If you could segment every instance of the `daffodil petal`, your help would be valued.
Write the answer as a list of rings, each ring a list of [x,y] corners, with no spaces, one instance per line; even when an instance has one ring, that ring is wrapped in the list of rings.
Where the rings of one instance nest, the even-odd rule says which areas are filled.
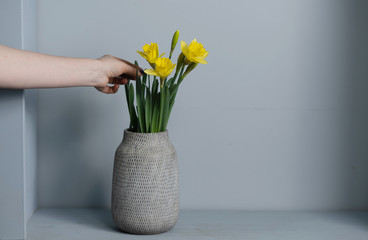
[[[168,58],[162,57],[164,58],[159,58],[156,60],[156,64],[154,70],[152,69],[154,72],[153,76],[154,75],[158,76],[163,79],[167,77],[172,72],[176,65],[172,63],[172,61]],[[150,74],[153,72],[149,71],[148,74]]]
[[[152,44],[151,42],[151,45],[150,44],[146,44],[142,47],[143,51],[145,51],[146,52],[150,50],[150,47]]]
[[[159,76],[158,72],[152,69],[146,69],[144,72],[149,75]]]
[[[186,56],[189,61],[192,62],[197,62],[197,59],[196,58],[192,58],[192,57],[188,55]]]
[[[137,53],[138,53],[144,58],[151,64],[154,64],[159,56],[159,52],[157,43],[153,43],[151,42],[150,44],[146,44],[142,47],[143,51],[137,51]]]
[[[170,70],[170,73],[175,69],[176,65],[177,64],[173,64],[173,65]]]
[[[203,59],[207,57],[209,53],[207,50],[206,52],[203,56]]]
[[[187,53],[188,49],[188,45],[183,41],[181,41],[181,49],[183,53]]]
[[[197,59],[196,62],[203,64],[207,64],[207,61],[203,59]]]
[[[138,51],[136,52],[139,54],[144,58],[146,58],[146,54],[144,52]]]
[[[161,58],[165,53],[165,52],[161,54],[160,57]]]
[[[166,77],[170,75],[175,68],[176,66],[176,64],[173,64],[171,68],[166,71],[168,72],[165,72],[163,76]]]

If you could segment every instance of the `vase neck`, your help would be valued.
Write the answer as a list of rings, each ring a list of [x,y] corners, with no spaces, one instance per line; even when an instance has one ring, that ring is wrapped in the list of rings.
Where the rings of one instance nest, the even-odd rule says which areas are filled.
[[[126,130],[125,129],[124,134],[123,141],[136,141],[142,143],[142,144],[146,144],[154,142],[165,142],[169,141],[168,131],[167,130],[163,132],[153,133],[141,133],[133,132]]]

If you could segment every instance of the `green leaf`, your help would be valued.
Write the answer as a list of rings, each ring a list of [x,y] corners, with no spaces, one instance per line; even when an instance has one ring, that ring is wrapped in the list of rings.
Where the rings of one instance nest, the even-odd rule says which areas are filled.
[[[181,53],[178,58],[177,61],[176,71],[174,72],[176,72],[175,75],[176,76],[179,70],[180,69],[181,69],[185,60],[185,57],[183,53]]]
[[[132,113],[130,114],[132,117],[132,125],[130,129],[135,132],[139,131],[137,129],[138,124],[137,126],[137,117],[136,112],[134,106],[132,109]]]
[[[151,121],[149,120],[151,120],[150,115],[151,115],[150,113],[151,109],[150,106],[151,98],[151,94],[147,86],[146,90],[146,94],[145,107],[145,118],[146,128],[146,132],[149,132],[150,130],[150,125]]]
[[[171,92],[170,101],[170,109],[171,109],[175,101],[176,96],[178,89],[179,85],[175,84],[175,86]]]
[[[125,86],[125,90],[126,100],[127,101],[128,107],[129,109],[129,87],[130,83],[128,82],[129,83],[125,84],[124,88]]]
[[[129,94],[128,101],[128,106],[130,117],[131,122],[130,125],[130,129],[137,131],[137,117],[134,106],[134,89],[133,84],[130,83],[129,85],[128,96]]]
[[[144,101],[142,89],[142,85],[140,77],[138,77],[138,69],[137,69],[136,88],[136,92],[137,108],[138,118],[139,128],[139,132],[145,132],[145,125],[144,108]]]
[[[130,129],[132,125],[132,121],[130,112],[129,99],[129,83],[124,86],[125,88],[125,92],[126,100],[128,108],[129,115],[130,117],[130,122],[129,127]]]
[[[142,85],[142,95],[144,98],[145,89],[147,86],[146,82],[147,80],[147,75],[143,75],[142,79],[143,77],[142,83],[143,87]]]
[[[184,65],[182,65],[178,78],[178,82],[175,84],[171,85],[169,89],[170,91],[170,95],[169,106],[167,120],[168,120],[171,114],[172,109],[174,105],[176,96],[178,91],[178,89],[183,79]]]
[[[149,114],[150,128],[150,132],[153,130],[151,130],[152,128],[152,123],[153,107],[153,95],[151,92],[150,94],[149,109],[150,109]]]
[[[178,83],[176,84],[180,85],[184,78],[183,77],[183,73],[185,65],[183,65],[180,72],[178,79]]]
[[[167,124],[169,119],[169,112],[170,96],[170,91],[168,87],[166,85],[165,90],[165,97],[164,101],[163,110],[162,122],[161,131],[165,131],[166,129]]]
[[[139,122],[141,121],[139,121],[139,117],[138,115],[137,122],[138,122],[137,127],[137,132],[142,132],[141,125]],[[140,112],[138,110],[138,106],[137,108],[137,112]]]
[[[153,87],[152,88],[152,92],[156,94],[158,93],[158,89],[159,83],[158,79],[155,77],[154,78]]]
[[[128,100],[129,110],[133,107],[134,103],[134,89],[133,84],[129,84],[128,96]]]
[[[153,104],[154,105],[156,100],[156,96],[158,93],[158,84],[159,84],[157,79],[155,76],[152,88],[152,92]]]
[[[170,102],[169,111],[169,117],[170,117],[172,109],[174,105],[175,101],[175,99],[174,99]]]
[[[172,78],[169,79],[166,83],[167,86],[170,86],[174,81],[175,80],[173,76]]]
[[[151,89],[151,86],[150,75],[147,75],[148,81],[148,88]]]
[[[153,107],[152,123],[151,126],[152,132],[158,132],[158,126],[159,114],[160,98],[160,94],[156,94],[158,95],[155,95],[155,103]]]
[[[177,87],[178,86],[176,83],[174,84],[169,87],[171,93],[171,97],[173,95],[174,91]]]
[[[165,101],[166,94],[165,92],[165,88],[161,88],[161,91],[160,106],[159,123],[158,124],[158,130],[159,132],[162,126],[163,118],[163,113]]]

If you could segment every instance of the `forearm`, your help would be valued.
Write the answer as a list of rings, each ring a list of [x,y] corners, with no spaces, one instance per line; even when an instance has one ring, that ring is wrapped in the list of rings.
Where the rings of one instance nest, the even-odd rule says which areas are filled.
[[[85,58],[76,58],[60,57],[36,53],[15,49],[0,45],[0,88],[39,88],[64,87],[87,86],[100,86],[104,76],[102,63],[98,60]]]

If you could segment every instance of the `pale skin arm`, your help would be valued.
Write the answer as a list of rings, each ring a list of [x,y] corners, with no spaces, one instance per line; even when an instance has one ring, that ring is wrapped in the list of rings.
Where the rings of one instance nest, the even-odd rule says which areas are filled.
[[[68,87],[91,86],[104,93],[117,93],[120,84],[126,84],[129,79],[135,79],[137,67],[127,61],[114,57],[110,55],[106,55],[98,59],[82,58],[74,58],[54,56],[16,49],[0,45],[0,88],[24,89],[33,88],[53,88]],[[137,68],[140,76],[144,72],[141,68]],[[114,84],[112,87],[107,84]]]

